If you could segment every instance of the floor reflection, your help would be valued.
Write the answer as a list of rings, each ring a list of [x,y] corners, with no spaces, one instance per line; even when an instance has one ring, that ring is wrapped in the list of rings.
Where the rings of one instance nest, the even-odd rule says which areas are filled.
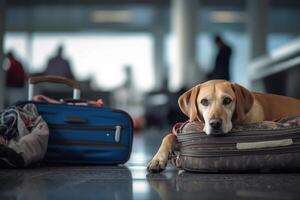
[[[300,193],[298,186],[300,182],[300,176],[297,174],[194,174],[183,172],[169,178],[163,174],[156,174],[148,176],[148,181],[155,192],[159,195],[160,199],[166,200],[173,199],[199,199],[197,198],[206,199],[299,199]]]
[[[35,169],[17,170],[5,170],[7,173],[0,172],[0,199],[42,199],[40,200],[49,199],[114,199],[118,200],[125,199],[133,199],[132,178],[130,170],[126,167],[118,166],[120,167],[110,167],[106,166],[102,167],[96,166],[91,167],[85,166],[69,167],[71,166],[64,166],[60,167],[40,167]]]
[[[120,200],[135,199],[139,200],[158,199],[166,200],[187,199],[299,199],[300,195],[300,191],[298,188],[300,184],[300,174],[226,174],[190,173],[179,171],[170,165],[163,173],[157,174],[148,174],[145,166],[157,149],[163,136],[162,131],[149,130],[139,134],[135,137],[133,150],[131,158],[124,166],[41,166],[29,169],[15,170],[0,170],[0,199],[28,199],[32,200],[37,199],[41,200],[48,199],[107,199]]]

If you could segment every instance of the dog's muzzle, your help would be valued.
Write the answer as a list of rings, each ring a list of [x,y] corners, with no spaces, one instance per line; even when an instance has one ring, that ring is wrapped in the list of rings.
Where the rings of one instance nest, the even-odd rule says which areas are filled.
[[[213,118],[215,119],[211,119],[209,122],[209,126],[210,124],[211,130],[210,135],[220,135],[224,134],[223,130],[222,129],[222,119],[218,118]]]

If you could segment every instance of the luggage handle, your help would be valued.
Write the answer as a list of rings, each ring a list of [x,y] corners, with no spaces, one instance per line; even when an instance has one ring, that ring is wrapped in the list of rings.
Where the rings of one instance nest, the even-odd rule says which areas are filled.
[[[73,123],[86,124],[87,122],[87,120],[82,118],[72,117],[66,117],[68,118],[64,118],[64,122],[69,123]]]
[[[88,100],[80,99],[63,99],[61,100],[65,103],[88,103]]]
[[[30,101],[33,99],[34,91],[34,85],[40,83],[45,82],[58,83],[62,84],[67,85],[73,88],[73,99],[80,99],[80,87],[78,83],[78,82],[75,81],[64,77],[58,76],[32,76],[34,77],[29,77],[28,97],[29,102]]]

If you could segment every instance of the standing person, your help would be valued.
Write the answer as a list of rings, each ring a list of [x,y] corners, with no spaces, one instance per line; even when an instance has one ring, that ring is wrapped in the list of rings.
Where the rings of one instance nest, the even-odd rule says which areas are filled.
[[[27,75],[25,71],[22,63],[17,59],[12,51],[9,51],[6,55],[6,57],[3,64],[3,68],[5,72],[5,85],[7,89],[5,97],[5,106],[11,105],[12,104],[18,101],[23,100],[26,98],[26,92],[25,87],[27,79]]]
[[[230,59],[232,52],[231,47],[227,44],[224,41],[221,36],[217,35],[215,37],[215,43],[218,49],[218,52],[216,56],[214,69],[213,70],[208,76],[208,79],[221,79],[230,80]]]
[[[144,106],[143,101],[144,103],[143,95],[136,87],[134,83],[134,78],[132,68],[130,65],[124,67],[125,80],[123,84],[114,91],[112,95],[113,99],[112,99],[114,107],[117,108],[125,110],[132,116],[133,120],[134,128],[137,130],[142,128],[144,124]]]
[[[9,88],[22,88],[25,86],[26,80],[26,73],[21,62],[15,58],[14,53],[11,51],[6,54],[6,58],[5,62],[3,66],[5,71],[6,71],[6,87]]]
[[[62,76],[70,79],[74,79],[74,76],[72,72],[71,67],[68,60],[63,57],[63,50],[64,50],[62,45],[61,44],[58,48],[57,53],[54,57],[49,59],[46,70],[44,72],[45,75],[51,75]]]

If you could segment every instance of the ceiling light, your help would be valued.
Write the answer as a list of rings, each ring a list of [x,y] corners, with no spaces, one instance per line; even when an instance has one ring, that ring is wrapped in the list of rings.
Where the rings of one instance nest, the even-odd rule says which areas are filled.
[[[90,20],[95,23],[125,23],[129,22],[130,18],[130,12],[126,10],[97,10],[99,11],[94,11],[91,13]]]
[[[211,11],[209,15],[210,20],[214,23],[238,23],[245,22],[246,18],[245,14],[243,12],[231,11]]]

